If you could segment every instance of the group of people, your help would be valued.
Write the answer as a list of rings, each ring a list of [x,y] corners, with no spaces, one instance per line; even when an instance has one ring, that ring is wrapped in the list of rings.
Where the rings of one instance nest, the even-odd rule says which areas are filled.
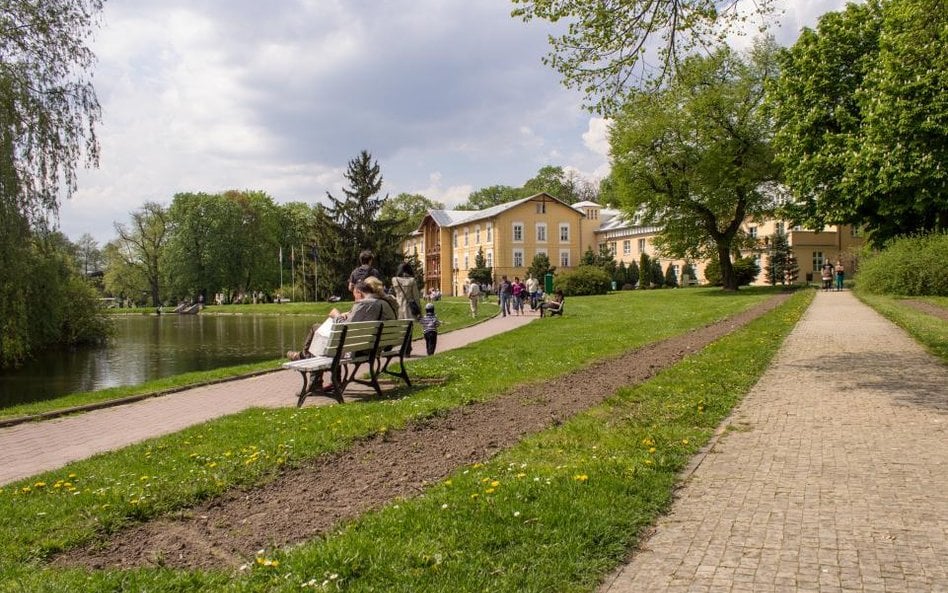
[[[374,255],[369,249],[360,253],[360,264],[351,273],[348,280],[348,286],[355,302],[347,313],[334,308],[330,311],[326,320],[311,327],[300,350],[285,353],[290,360],[298,360],[312,357],[325,350],[332,325],[336,323],[367,321],[384,321],[396,319],[410,319],[418,321],[422,326],[428,355],[435,354],[438,328],[441,323],[436,316],[434,303],[425,304],[425,314],[421,315],[420,303],[422,298],[416,283],[413,270],[407,262],[401,264],[396,275],[392,280],[391,292],[387,291],[384,283],[380,280],[381,274],[374,266]]]
[[[562,291],[556,291],[550,299],[546,299],[540,287],[539,281],[530,275],[524,282],[517,276],[512,282],[504,274],[497,288],[500,310],[503,317],[515,314],[524,316],[526,304],[529,303],[531,311],[539,311],[542,318],[545,311],[558,311],[562,306],[564,296]],[[470,301],[471,315],[476,318],[480,298],[486,292],[476,283],[471,283],[467,288],[467,295]]]
[[[845,270],[841,261],[837,260],[835,266],[827,259],[824,263],[821,269],[822,289],[828,291],[834,289],[834,277],[835,279],[835,291],[840,291],[843,289]]]

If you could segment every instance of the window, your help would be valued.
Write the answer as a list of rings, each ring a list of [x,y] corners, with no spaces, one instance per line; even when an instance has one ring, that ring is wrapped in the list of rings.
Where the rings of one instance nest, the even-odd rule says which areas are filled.
[[[536,228],[536,238],[537,242],[547,242],[547,227],[546,223],[537,223]]]
[[[523,223],[513,223],[512,227],[513,229],[513,242],[524,242],[524,227]]]
[[[561,223],[559,227],[560,242],[570,242],[570,228],[569,224],[565,223]]]
[[[627,256],[631,254],[631,241],[629,240],[624,240],[623,243],[623,256]]]
[[[453,259],[453,269],[456,270],[459,268],[458,263],[458,258],[455,256]]]
[[[560,267],[566,268],[570,266],[570,254],[569,250],[560,250]]]
[[[488,252],[486,253],[485,262],[485,266],[488,267],[493,267],[493,257],[492,252]]]
[[[757,226],[753,226],[748,228],[748,233],[751,238],[757,238]]]
[[[492,242],[492,225],[491,223],[487,223],[486,228],[486,241],[488,242]]]
[[[823,264],[823,256],[822,252],[817,251],[812,253],[812,271],[819,271]]]
[[[480,227],[478,224],[476,227],[475,225],[475,244],[479,244],[481,242],[480,231],[481,233]]]
[[[522,249],[513,249],[513,267],[523,267],[524,263],[524,253]]]
[[[470,256],[466,255],[464,257],[464,268],[465,270],[469,270],[470,268],[469,261],[469,257]]]
[[[456,230],[454,231],[453,232],[453,247],[457,248],[458,246],[458,231]]]
[[[546,212],[546,201],[536,202],[536,213],[539,214],[545,214]]]
[[[638,250],[640,254],[645,253],[646,247],[646,240],[644,239],[638,239]]]
[[[783,222],[777,222],[775,228],[777,234],[785,234],[785,223]]]
[[[464,246],[468,246],[469,244],[469,228],[465,226],[464,233]]]

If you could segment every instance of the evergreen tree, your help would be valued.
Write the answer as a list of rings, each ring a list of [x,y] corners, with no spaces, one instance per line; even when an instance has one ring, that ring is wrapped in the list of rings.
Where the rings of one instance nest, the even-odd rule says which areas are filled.
[[[678,281],[676,272],[674,267],[672,263],[669,263],[666,269],[664,276],[664,283],[666,287],[673,288],[678,287]]]
[[[639,280],[640,288],[645,289],[650,288],[651,280],[651,259],[648,254],[643,252],[640,257],[639,266],[639,270],[640,276]]]
[[[778,283],[785,284],[787,270],[792,259],[792,252],[786,234],[778,232],[768,238],[769,247],[767,271],[767,280],[773,287]]]
[[[627,271],[628,275],[627,279],[627,283],[633,287],[637,286],[639,282],[640,275],[640,271],[637,262],[633,261],[629,266]]]
[[[662,288],[665,283],[665,276],[658,258],[651,261],[651,281],[652,285],[658,288]]]
[[[533,275],[540,283],[541,288],[543,287],[545,280],[544,280],[547,273],[554,273],[556,268],[552,266],[547,254],[543,253],[537,253],[534,258],[527,272],[528,276]]]
[[[484,255],[483,248],[479,248],[478,252],[475,257],[475,267],[470,270],[468,277],[473,282],[485,286],[490,286],[493,284],[492,267],[486,266],[486,260]]]
[[[346,198],[339,200],[327,191],[330,204],[317,210],[316,222],[317,246],[320,265],[319,278],[320,288],[336,295],[347,295],[347,283],[350,271],[359,265],[359,253],[367,248],[375,254],[375,266],[385,278],[391,277],[402,260],[401,249],[402,238],[398,232],[399,220],[380,219],[379,214],[386,198],[376,198],[381,189],[383,179],[378,165],[364,149],[359,156],[349,162],[345,176],[351,187],[342,189]]]

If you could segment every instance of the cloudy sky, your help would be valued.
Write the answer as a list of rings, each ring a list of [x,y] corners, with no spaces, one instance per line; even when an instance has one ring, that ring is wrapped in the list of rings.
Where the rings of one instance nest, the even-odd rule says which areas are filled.
[[[606,124],[582,109],[580,94],[563,88],[555,72],[540,63],[548,48],[546,23],[523,23],[510,17],[511,4],[504,0],[271,0],[108,0],[92,46],[98,58],[94,81],[103,112],[100,168],[80,172],[80,191],[60,208],[60,228],[74,241],[87,232],[102,244],[115,238],[113,222],[128,222],[129,214],[148,200],[168,204],[176,192],[218,192],[230,189],[264,190],[277,201],[324,201],[327,190],[340,197],[348,161],[365,148],[380,163],[385,194],[418,193],[452,206],[465,201],[470,192],[495,184],[520,186],[546,164],[571,167],[593,181],[608,173]],[[792,43],[802,26],[814,26],[818,14],[842,8],[842,0],[785,0],[786,7],[775,34],[781,43]]]

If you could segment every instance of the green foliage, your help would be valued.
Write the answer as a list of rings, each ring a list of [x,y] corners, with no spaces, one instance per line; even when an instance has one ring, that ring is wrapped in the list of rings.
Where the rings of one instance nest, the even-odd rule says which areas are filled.
[[[651,285],[652,277],[651,273],[652,267],[651,259],[648,254],[643,251],[640,256],[638,267],[640,272],[639,286],[643,289],[648,289]]]
[[[27,358],[34,350],[47,346],[51,337],[44,327],[55,327],[56,312],[39,310],[40,304],[29,301],[30,295],[42,291],[33,276],[34,267],[38,264],[38,236],[47,232],[49,215],[57,211],[60,197],[72,195],[76,188],[76,168],[84,155],[89,164],[97,165],[98,147],[94,127],[101,117],[98,101],[90,80],[94,56],[85,44],[95,26],[102,7],[102,0],[9,0],[0,9],[0,367]],[[54,272],[48,276],[53,291],[68,281],[68,276]],[[30,333],[38,326],[44,326],[40,335]]]
[[[760,272],[760,269],[756,262],[754,257],[748,256],[749,257],[739,258],[732,263],[736,278],[739,286],[746,286],[751,284],[756,279]],[[717,260],[711,259],[704,269],[705,281],[712,286],[721,286],[723,283],[720,270],[720,266]]]
[[[142,207],[132,213],[130,227],[116,222],[115,227],[119,235],[114,253],[121,257],[121,267],[133,269],[144,280],[145,288],[150,296],[152,306],[156,307],[160,305],[163,292],[165,246],[167,242],[170,228],[169,215],[167,209],[155,202],[146,202]],[[138,294],[125,296],[134,298]]]
[[[777,232],[768,240],[766,279],[772,286],[777,284],[786,285],[788,281],[792,284],[797,279],[799,272],[798,266],[794,257],[792,248],[785,233]]]
[[[554,286],[556,290],[562,290],[565,296],[601,295],[609,292],[611,288],[611,279],[607,273],[598,267],[585,265],[581,265],[572,271],[560,274],[555,277]]]
[[[644,224],[658,224],[663,228],[654,241],[660,252],[676,258],[701,259],[716,256],[721,267],[724,288],[735,289],[739,286],[731,266],[730,252],[740,245],[740,227],[746,218],[770,216],[774,207],[773,188],[780,176],[769,145],[772,125],[761,109],[765,84],[775,73],[775,47],[771,41],[759,42],[746,56],[724,49],[706,57],[691,57],[680,66],[677,76],[661,91],[632,93],[614,122],[610,139],[615,191],[626,211],[635,213]]]
[[[479,248],[475,258],[475,267],[469,271],[469,278],[471,281],[483,286],[492,286],[493,284],[492,267],[486,266],[486,260],[484,255],[483,248]]]
[[[948,15],[941,0],[873,0],[822,16],[815,31],[806,29],[794,46],[781,56],[781,75],[769,91],[768,102],[776,124],[774,146],[795,199],[786,212],[793,221],[818,230],[827,224],[847,223],[866,228],[873,245],[880,246],[893,236],[948,228],[948,195],[944,190],[948,174],[943,164],[948,161],[948,99],[945,92],[945,73],[948,69]]]
[[[168,211],[169,237],[162,258],[166,267],[164,274],[169,280],[169,288],[173,294],[195,297],[203,294],[207,303],[211,302],[211,296],[220,291],[231,297],[253,291],[268,291],[279,284],[279,255],[282,244],[281,225],[287,218],[265,192],[252,192],[231,190],[220,194],[180,193],[175,196]],[[285,255],[290,256],[288,244]]]
[[[545,253],[537,253],[534,257],[527,271],[527,277],[532,276],[540,282],[541,289],[543,287],[544,279],[547,273],[555,273],[556,267],[551,265],[548,255]]]
[[[916,340],[935,356],[939,357],[944,363],[948,364],[948,321],[918,310],[895,297],[878,294],[873,294],[861,289],[857,286],[856,293],[859,299],[871,306],[891,321],[904,329]],[[927,296],[924,300],[948,310],[948,297],[932,298]]]
[[[650,269],[651,277],[651,285],[655,288],[660,288],[664,287],[665,281],[665,276],[662,270],[660,262],[658,259],[652,259]]]
[[[561,75],[565,86],[585,92],[586,107],[605,115],[613,115],[621,106],[625,98],[646,81],[652,80],[656,88],[676,72],[689,54],[707,53],[720,46],[732,34],[742,34],[748,17],[746,12],[733,6],[739,2],[715,0],[622,0],[606,3],[596,0],[513,0],[516,6],[511,15],[526,22],[536,19],[568,25],[557,29],[565,32],[549,36],[552,49],[544,61]],[[776,3],[772,0],[758,0],[751,5],[751,12],[763,19],[773,12]],[[644,60],[649,53],[657,51],[657,60]]]
[[[346,199],[340,200],[327,193],[330,203],[328,207],[318,206],[316,214],[316,240],[319,256],[319,288],[327,295],[348,295],[348,279],[351,271],[359,265],[359,254],[368,248],[375,256],[374,265],[386,279],[392,277],[402,259],[401,246],[404,236],[399,234],[399,220],[379,219],[380,210],[386,198],[377,198],[383,182],[379,167],[368,152],[363,150],[359,156],[349,161],[345,176],[351,186],[342,190]]]
[[[880,294],[914,296],[948,296],[948,233],[933,233],[932,234],[899,238],[889,241],[881,251],[869,251],[860,263],[856,286],[858,291],[873,294]]]
[[[666,269],[664,277],[664,285],[669,288],[675,288],[679,286],[677,275],[674,267],[672,263],[669,263]]]
[[[458,206],[458,210],[482,210],[494,206],[510,202],[526,197],[522,189],[503,185],[495,185],[472,192],[469,196],[467,202]]]
[[[396,232],[405,239],[418,228],[430,209],[445,209],[444,204],[427,198],[419,194],[400,193],[394,197],[388,198],[382,204],[378,216],[380,220],[396,221]]]

